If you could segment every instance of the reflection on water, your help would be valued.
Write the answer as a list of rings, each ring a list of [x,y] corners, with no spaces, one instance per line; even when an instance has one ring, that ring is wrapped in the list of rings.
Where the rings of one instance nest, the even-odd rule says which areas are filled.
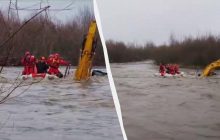
[[[120,64],[112,64],[111,66],[114,80],[121,105],[124,124],[127,135],[129,140],[141,140],[145,139],[154,140],[220,140],[220,94],[219,90],[220,84],[220,74],[211,78],[203,79],[194,76],[196,70],[184,69],[182,70],[187,73],[185,78],[168,78],[154,77],[154,73],[158,72],[158,68],[149,61],[145,62],[132,63]]]
[[[0,139],[9,140],[76,140],[110,140],[114,139],[119,140],[123,140],[118,120],[112,98],[112,96],[107,77],[94,77],[88,82],[84,84],[72,81],[72,74],[65,79],[50,80],[43,80],[39,83],[33,85],[24,93],[17,97],[26,87],[19,88],[12,95],[13,99],[8,101],[0,106]],[[19,68],[6,68],[2,76],[7,78],[0,78],[2,83],[4,80],[4,85],[10,85],[15,77],[20,73],[21,69]]]

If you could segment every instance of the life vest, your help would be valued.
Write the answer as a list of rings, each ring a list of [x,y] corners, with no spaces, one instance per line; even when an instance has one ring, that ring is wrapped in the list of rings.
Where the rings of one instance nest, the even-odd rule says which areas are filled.
[[[179,66],[178,65],[174,65],[175,74],[180,74],[179,70]]]
[[[170,67],[170,74],[175,75],[175,68],[172,64]]]
[[[50,63],[49,65],[54,68],[59,68],[60,64],[60,60],[58,59],[53,58]]]
[[[26,55],[23,59],[22,57],[22,64],[24,65],[24,69],[22,73],[23,75],[27,75],[35,73],[37,73],[36,62],[36,58],[34,56],[30,55]]]
[[[26,55],[22,58],[21,63],[25,66],[26,66],[30,64],[30,61],[31,55]]]
[[[160,65],[160,72],[165,72],[165,66],[164,65]]]

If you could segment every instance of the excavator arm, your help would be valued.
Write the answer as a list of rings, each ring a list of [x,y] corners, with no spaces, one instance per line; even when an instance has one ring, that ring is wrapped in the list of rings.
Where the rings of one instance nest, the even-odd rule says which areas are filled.
[[[95,49],[94,43],[96,38],[97,26],[96,22],[94,21],[93,20],[90,24],[89,30],[88,33],[85,38],[83,43],[82,50],[79,61],[77,69],[75,73],[75,80],[79,81],[83,80],[87,80],[91,77],[90,76],[92,65],[92,63],[94,55],[94,47]]]
[[[210,73],[216,69],[216,68],[220,67],[220,59],[218,60],[213,62],[207,66],[206,67],[203,71],[202,75],[200,76],[205,77],[210,76]]]

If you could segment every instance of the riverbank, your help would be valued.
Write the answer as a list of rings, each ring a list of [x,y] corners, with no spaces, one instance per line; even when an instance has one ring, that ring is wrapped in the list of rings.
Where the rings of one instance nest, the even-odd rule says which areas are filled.
[[[146,43],[146,45],[126,44],[123,42],[118,42],[110,40],[106,42],[107,47],[110,61],[112,63],[138,62],[139,61],[154,60],[155,64],[164,63],[176,63],[181,65],[185,67],[204,67],[212,62],[217,60],[220,59],[220,37],[218,36],[206,35],[208,36],[201,36],[194,38],[190,37],[186,37],[184,40],[180,41],[173,38],[169,39],[171,40],[169,44],[165,44],[156,46],[152,43]]]

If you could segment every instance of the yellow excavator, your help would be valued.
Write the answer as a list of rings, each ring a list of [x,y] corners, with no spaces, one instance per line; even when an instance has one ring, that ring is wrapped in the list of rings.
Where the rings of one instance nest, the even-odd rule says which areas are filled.
[[[219,68],[220,66],[220,59],[218,60],[213,62],[207,66],[206,67],[203,71],[201,76],[204,77],[211,76],[213,71],[217,68]]]
[[[84,38],[84,40],[82,46],[81,54],[79,60],[78,66],[75,73],[75,77],[74,79],[78,81],[84,80],[88,80],[90,78],[92,66],[93,58],[94,58],[96,39],[97,26],[96,21],[92,21],[90,24],[88,33],[87,34]]]

